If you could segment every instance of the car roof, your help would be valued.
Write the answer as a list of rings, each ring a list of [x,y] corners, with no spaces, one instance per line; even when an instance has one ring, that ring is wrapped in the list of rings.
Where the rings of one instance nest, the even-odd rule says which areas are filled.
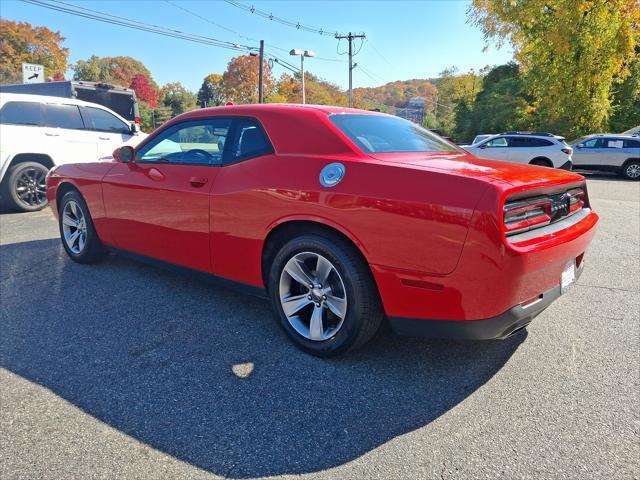
[[[116,112],[103,105],[67,97],[52,96],[33,94],[22,94],[6,92],[0,92],[0,105],[12,101],[18,101],[36,103],[57,104],[61,104],[83,106],[98,108],[106,111],[114,115],[126,123],[130,122]]]
[[[234,105],[211,107],[198,109],[187,112],[178,117],[182,120],[206,116],[209,114],[221,115],[219,114],[240,115],[245,114],[249,115],[270,112],[292,113],[305,114],[314,114],[323,113],[327,115],[336,114],[367,114],[389,116],[380,112],[370,111],[346,107],[306,104],[271,103],[269,104],[252,104]]]
[[[55,96],[51,96],[35,94],[28,94],[4,92],[0,92],[0,103],[4,103],[10,101],[21,101],[37,103],[71,104],[73,105],[97,107],[110,111],[112,111],[109,108],[102,105],[73,98]]]

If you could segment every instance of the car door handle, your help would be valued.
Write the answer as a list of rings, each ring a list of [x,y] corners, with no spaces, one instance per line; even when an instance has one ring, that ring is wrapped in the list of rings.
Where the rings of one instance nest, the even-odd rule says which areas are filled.
[[[195,187],[201,187],[205,185],[207,183],[208,179],[205,177],[191,177],[190,180],[191,185]]]
[[[99,137],[100,140],[110,140],[110,138],[108,137]]]
[[[59,136],[61,135],[57,133],[54,133],[46,132],[45,135],[48,136],[54,137]]]

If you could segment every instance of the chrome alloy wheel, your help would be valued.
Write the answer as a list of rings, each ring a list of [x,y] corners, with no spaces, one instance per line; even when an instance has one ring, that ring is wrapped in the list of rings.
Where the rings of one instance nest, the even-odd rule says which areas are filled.
[[[81,253],[85,246],[87,237],[87,229],[85,217],[81,208],[76,201],[70,200],[65,205],[62,214],[62,220],[64,241],[71,252],[77,255]]]
[[[626,174],[628,178],[635,179],[640,178],[640,165],[636,163],[631,163],[633,164],[628,165],[626,169]]]
[[[38,207],[47,204],[46,189],[46,171],[35,168],[26,168],[20,172],[15,182],[14,188],[18,199],[27,206],[32,207]]]
[[[282,309],[290,324],[298,333],[309,340],[318,341],[328,340],[336,335],[342,326],[347,312],[347,302],[345,285],[335,266],[323,256],[313,252],[303,252],[295,255],[287,262],[281,274],[279,284],[279,296]]]

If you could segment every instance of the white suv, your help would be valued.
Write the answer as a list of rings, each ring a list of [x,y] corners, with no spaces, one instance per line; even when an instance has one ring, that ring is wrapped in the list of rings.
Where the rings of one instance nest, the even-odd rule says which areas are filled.
[[[492,136],[476,144],[462,147],[477,157],[528,164],[571,170],[573,149],[566,143],[564,138],[547,133],[534,132],[530,133],[508,132],[506,133]]]
[[[0,190],[3,204],[10,208],[26,211],[34,211],[43,208],[47,203],[45,187],[45,177],[49,170],[57,165],[67,163],[92,162],[102,159],[112,159],[112,151],[124,144],[135,146],[147,135],[136,132],[134,126],[116,113],[101,105],[68,98],[25,94],[0,93]]]

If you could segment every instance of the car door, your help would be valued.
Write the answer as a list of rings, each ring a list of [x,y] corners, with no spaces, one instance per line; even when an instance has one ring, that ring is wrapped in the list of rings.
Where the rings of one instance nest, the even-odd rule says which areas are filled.
[[[624,148],[624,138],[606,137],[608,138],[603,139],[602,158],[602,164],[608,167],[621,167],[628,157],[628,155]]]
[[[96,137],[97,145],[97,154],[99,159],[111,159],[113,151],[117,148],[125,144],[129,143],[132,138],[131,126],[121,119],[106,110],[95,107],[84,106],[80,108],[88,129],[92,131]]]
[[[475,149],[474,153],[478,156],[483,158],[508,161],[509,159],[510,150],[508,144],[507,137],[499,137],[493,138],[480,145]]]
[[[103,179],[103,195],[107,218],[106,223],[109,234],[116,247],[167,262],[210,273],[211,267],[209,244],[210,220],[209,193],[222,163],[223,153],[218,146],[220,138],[226,138],[231,124],[230,119],[203,119],[178,123],[162,131],[136,151],[135,162],[117,163]]]
[[[57,154],[61,153],[61,149],[56,144],[53,137],[46,136],[41,102],[15,101],[7,101],[0,110],[0,151],[2,152],[0,172],[5,171],[8,166],[3,162],[7,162],[11,159],[6,155],[15,155],[21,153],[30,152],[48,155],[53,161],[57,162]]]
[[[69,104],[48,103],[44,105],[45,135],[49,140],[50,147],[59,163],[72,163],[93,162],[97,160],[97,140],[94,133],[86,129],[78,105]]]
[[[593,166],[604,165],[603,157],[605,150],[603,147],[604,139],[600,137],[596,138],[592,138],[577,144],[575,144],[573,156],[572,158],[574,166]]]

